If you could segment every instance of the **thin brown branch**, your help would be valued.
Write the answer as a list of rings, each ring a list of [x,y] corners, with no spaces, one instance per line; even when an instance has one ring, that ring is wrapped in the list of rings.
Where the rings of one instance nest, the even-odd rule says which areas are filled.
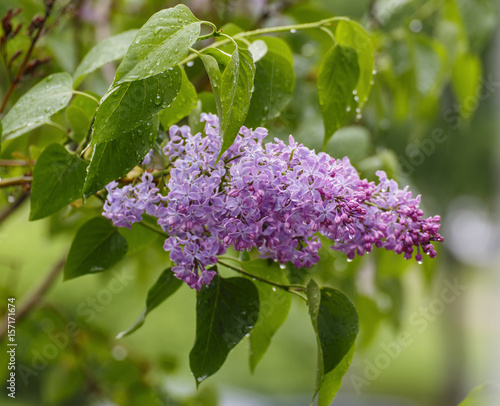
[[[32,293],[29,294],[27,299],[19,308],[16,312],[16,323],[18,323],[30,313],[39,304],[43,297],[51,287],[63,269],[66,261],[66,253],[53,267],[44,278],[39,286],[34,289]],[[7,316],[5,316],[0,327],[0,341],[4,337],[7,331]]]
[[[0,107],[0,115],[2,114],[15,88],[20,81],[30,59],[35,46],[41,35],[45,25],[48,17],[49,17],[54,3],[52,2],[47,2],[45,14],[45,18],[40,22],[40,26],[38,27],[36,32],[31,41],[30,46],[23,59],[16,75],[10,85]]]
[[[30,161],[29,163],[25,160],[16,160],[0,159],[0,167],[5,166],[3,167],[8,167],[27,166],[31,166],[35,165],[35,161]]]
[[[2,212],[0,214],[0,225],[11,215],[19,208],[29,195],[29,191],[26,191],[11,205],[6,209]]]
[[[113,0],[101,0],[96,3],[96,7],[94,11],[96,16],[96,29],[95,34],[97,43],[110,36],[112,33],[110,24],[111,12],[113,5]],[[115,75],[116,66],[112,63],[102,66],[101,71],[107,82],[112,82]]]
[[[0,180],[0,188],[8,187],[10,186],[23,185],[32,182],[33,178],[32,176],[18,176],[20,177],[15,177],[9,178],[2,180]]]
[[[376,0],[370,0],[369,3],[368,8],[368,12],[372,29],[376,29],[379,28],[379,22],[377,18],[376,11]]]

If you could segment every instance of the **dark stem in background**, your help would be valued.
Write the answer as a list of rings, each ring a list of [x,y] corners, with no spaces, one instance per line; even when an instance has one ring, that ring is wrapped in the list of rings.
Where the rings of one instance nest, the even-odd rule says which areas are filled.
[[[16,323],[18,323],[30,313],[36,307],[53,284],[63,269],[66,261],[66,253],[54,266],[43,279],[41,283],[31,294],[27,295],[28,297],[22,305],[16,309]],[[7,316],[5,316],[0,327],[0,340],[2,340],[6,334],[7,330]]]
[[[22,185],[29,183],[31,183],[33,179],[32,176],[18,176],[20,177],[15,177],[9,178],[2,180],[0,180],[0,188],[9,187],[11,186]]]
[[[2,212],[0,214],[0,225],[12,214],[19,208],[29,195],[29,191],[25,191],[14,203]]]
[[[0,115],[2,114],[15,88],[20,81],[30,59],[32,53],[36,44],[40,37],[45,27],[46,22],[52,11],[55,1],[46,1],[46,8],[44,17],[39,26],[31,41],[30,46],[20,66],[16,75],[10,85],[8,89],[0,107]]]
[[[0,159],[0,167],[4,166],[7,167],[27,166],[31,166],[35,165],[35,161],[31,161],[29,162],[25,160],[17,159]]]
[[[375,8],[376,0],[370,0],[369,3],[368,10],[369,18],[370,16],[371,29],[377,29],[379,26],[380,25],[377,19],[376,14]]]
[[[96,6],[94,10],[95,16],[95,28],[96,44],[103,40],[107,38],[112,35],[110,24],[110,18],[111,12],[113,5],[113,0],[100,0],[96,2]],[[106,81],[110,83],[113,82],[116,70],[116,66],[112,63],[102,66],[101,71]]]

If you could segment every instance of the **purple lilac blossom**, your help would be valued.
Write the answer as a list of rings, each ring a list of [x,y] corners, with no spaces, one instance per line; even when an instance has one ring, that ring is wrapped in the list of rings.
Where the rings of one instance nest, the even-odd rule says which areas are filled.
[[[150,165],[151,162],[154,154],[154,149],[151,149],[146,155],[141,163],[141,165],[146,165],[144,166]]]
[[[379,183],[362,180],[348,158],[336,159],[323,152],[317,153],[299,144],[290,135],[288,144],[276,138],[274,143],[262,144],[268,132],[265,128],[250,129],[242,127],[233,145],[217,160],[221,145],[218,129],[218,117],[212,114],[202,114],[202,121],[206,121],[204,137],[201,133],[192,135],[188,126],[172,126],[169,131],[170,139],[163,150],[171,165],[166,195],[162,195],[149,173],[143,173],[140,184],[119,188],[117,181],[107,185],[108,195],[103,215],[112,221],[115,226],[130,227],[132,223],[141,221],[144,212],[158,219],[158,224],[169,237],[165,240],[164,247],[175,265],[172,269],[177,277],[198,290],[205,284],[209,284],[216,272],[209,269],[230,246],[239,251],[257,249],[263,258],[270,258],[283,264],[290,262],[296,267],[309,267],[319,261],[320,234],[332,241],[331,248],[346,253],[348,260],[370,252],[374,246],[403,254],[406,259],[414,257],[420,262],[424,253],[433,258],[437,255],[431,242],[444,240],[439,234],[440,216],[423,219],[423,211],[419,208],[420,196],[413,198],[407,187],[400,189],[394,180],[388,180],[384,172],[378,171]]]

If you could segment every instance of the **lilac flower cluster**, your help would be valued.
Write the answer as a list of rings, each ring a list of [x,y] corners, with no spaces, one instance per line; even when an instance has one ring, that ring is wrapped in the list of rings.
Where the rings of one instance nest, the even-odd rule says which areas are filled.
[[[115,225],[129,227],[132,223],[140,221],[144,212],[157,218],[160,226],[169,236],[163,245],[174,263],[173,272],[192,288],[200,289],[204,284],[209,284],[216,272],[208,270],[231,245],[238,251],[257,249],[263,258],[270,258],[283,264],[291,262],[297,267],[309,267],[319,261],[320,234],[332,241],[332,248],[346,253],[348,260],[371,251],[374,246],[402,253],[407,260],[415,254],[417,260],[422,261],[422,253],[435,257],[432,241],[443,241],[439,234],[440,216],[423,219],[423,212],[419,209],[420,197],[414,198],[407,188],[401,190],[395,181],[388,180],[384,172],[378,172],[380,182],[376,184],[362,179],[347,158],[337,160],[324,153],[317,153],[295,142],[291,135],[287,144],[279,140],[262,145],[268,131],[262,127],[252,130],[242,127],[233,145],[217,160],[221,146],[221,140],[218,133],[218,118],[211,114],[203,114],[201,119],[206,121],[204,136],[200,133],[192,135],[189,127],[172,126],[169,131],[170,139],[162,151],[171,163],[166,195],[162,195],[154,183],[151,174],[145,173],[138,185],[119,188],[115,181],[107,186],[108,196],[104,208],[104,216],[112,220]]]

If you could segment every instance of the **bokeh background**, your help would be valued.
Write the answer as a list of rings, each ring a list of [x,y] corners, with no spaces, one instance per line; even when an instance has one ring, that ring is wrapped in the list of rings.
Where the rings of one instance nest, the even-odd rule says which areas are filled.
[[[337,15],[355,18],[371,31],[377,57],[373,91],[362,115],[337,132],[326,148],[334,156],[349,156],[362,175],[371,179],[380,168],[421,195],[426,214],[441,214],[445,240],[435,261],[426,260],[422,266],[381,251],[348,264],[343,256],[324,249],[322,261],[309,271],[325,283],[343,290],[355,300],[362,321],[358,350],[334,405],[456,406],[477,384],[500,382],[500,137],[498,115],[500,103],[498,4],[493,0],[359,0],[254,0],[194,0],[185,2],[198,18],[214,22],[219,27],[231,22],[245,29],[313,21]],[[107,273],[64,282],[58,273],[51,288],[17,326],[18,355],[17,405],[272,405],[307,405],[314,387],[317,346],[305,306],[295,301],[288,317],[253,376],[249,373],[245,340],[233,350],[222,369],[197,390],[188,366],[188,354],[195,337],[195,294],[186,287],[149,315],[144,327],[121,341],[113,338],[132,323],[143,308],[147,290],[169,262],[160,239],[146,233],[137,249]],[[41,221],[28,222],[29,204],[25,203],[0,224],[0,279],[1,315],[6,311],[6,297],[16,297],[18,307],[31,296],[68,249],[77,227],[100,211],[92,203],[81,209],[69,208]],[[36,53],[51,58],[39,75],[65,70],[71,73],[88,50],[99,40],[128,29],[140,27],[153,13],[180,2],[162,0],[59,0],[55,6],[61,13]],[[322,150],[323,128],[314,85],[318,65],[331,40],[319,31],[280,34],[292,47],[297,80],[294,97],[281,116],[266,123],[272,136],[284,138],[290,134],[310,148]],[[43,146],[62,139],[61,133],[44,127],[11,143],[0,157],[9,159],[14,151],[35,158]],[[0,15],[4,15],[8,7],[24,7],[17,20],[26,23],[43,10],[42,0],[1,0]],[[117,66],[109,65],[87,78],[81,88],[103,95]],[[199,92],[210,88],[198,62],[186,70]],[[20,191],[8,187],[0,190],[0,212],[7,210]],[[481,64],[481,70],[459,62],[461,54],[473,55]],[[4,94],[9,83],[3,63],[0,69],[0,94]],[[0,351],[0,381],[7,378],[5,351]],[[35,76],[16,91],[17,98],[37,80]],[[8,402],[3,384],[0,395],[0,405]],[[25,47],[28,41],[20,38],[14,46]],[[65,124],[63,115],[54,119]]]

